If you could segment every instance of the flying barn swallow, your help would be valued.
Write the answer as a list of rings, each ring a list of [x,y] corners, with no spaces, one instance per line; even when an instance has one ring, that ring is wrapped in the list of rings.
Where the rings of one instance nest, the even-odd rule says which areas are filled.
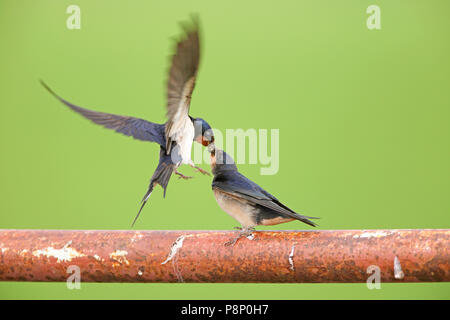
[[[160,156],[158,165],[150,181],[148,189],[142,200],[140,209],[131,226],[133,226],[150,196],[155,185],[159,184],[164,190],[164,198],[169,180],[173,172],[185,180],[191,178],[180,173],[177,169],[182,164],[188,164],[205,175],[210,173],[196,166],[191,159],[191,151],[193,140],[207,147],[215,139],[210,125],[204,120],[200,118],[194,118],[189,115],[189,108],[198,68],[200,53],[198,24],[195,19],[193,26],[184,26],[184,34],[177,44],[175,53],[172,58],[172,62],[167,83],[167,122],[163,125],[132,117],[117,115],[89,110],[75,105],[67,101],[56,94],[41,80],[41,84],[54,96],[69,108],[95,123],[107,128],[139,140],[154,142],[160,144]]]
[[[318,225],[308,219],[317,219],[319,218],[300,215],[281,203],[278,199],[247,178],[239,172],[233,159],[221,149],[218,149],[213,143],[208,146],[208,150],[211,154],[211,162],[212,172],[214,176],[212,183],[212,189],[218,205],[227,213],[241,224],[238,235],[234,238],[230,239],[225,245],[234,245],[239,238],[251,235],[257,225],[273,225],[298,220],[314,227]]]

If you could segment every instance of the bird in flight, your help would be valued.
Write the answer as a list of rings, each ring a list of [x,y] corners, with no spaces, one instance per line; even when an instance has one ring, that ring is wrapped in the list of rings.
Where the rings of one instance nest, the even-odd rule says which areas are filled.
[[[191,158],[191,151],[193,140],[207,147],[214,139],[214,134],[209,124],[201,118],[194,118],[189,115],[191,96],[194,89],[199,63],[200,53],[199,30],[198,22],[195,18],[192,24],[184,26],[184,33],[177,43],[175,54],[173,55],[167,83],[167,123],[159,124],[133,117],[117,115],[89,110],[75,105],[60,97],[41,80],[41,84],[56,98],[72,110],[95,123],[107,128],[139,140],[154,142],[160,144],[160,152],[159,163],[150,180],[148,189],[141,202],[141,206],[132,224],[133,227],[150,196],[157,183],[163,188],[165,197],[167,186],[172,173],[178,174],[180,178],[186,179],[193,178],[184,175],[177,170],[181,164],[187,164],[204,174],[209,173],[195,165]]]
[[[219,207],[240,223],[242,227],[237,228],[239,231],[237,236],[224,244],[227,245],[234,245],[239,238],[251,235],[257,225],[273,225],[298,220],[314,227],[318,225],[308,219],[317,219],[319,218],[301,215],[295,212],[283,204],[275,197],[247,178],[239,172],[233,159],[222,150],[218,148],[213,143],[208,146],[208,150],[211,154],[211,162],[212,172],[214,176],[212,183],[212,189]]]

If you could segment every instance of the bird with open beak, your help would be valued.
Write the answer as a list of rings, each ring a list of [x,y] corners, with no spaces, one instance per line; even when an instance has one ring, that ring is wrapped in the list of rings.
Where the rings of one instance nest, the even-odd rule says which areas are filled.
[[[252,181],[247,178],[239,172],[233,159],[222,150],[216,147],[213,142],[208,146],[208,150],[211,154],[211,166],[214,177],[212,183],[212,189],[218,205],[227,213],[241,224],[237,236],[231,239],[224,245],[233,245],[242,237],[250,236],[257,225],[273,225],[298,220],[315,227],[315,223],[308,219],[319,219],[317,218],[300,215],[282,204],[279,200]]]
[[[193,140],[207,147],[214,139],[214,135],[210,126],[204,119],[191,117],[188,113],[198,68],[200,54],[198,21],[194,20],[192,24],[184,26],[184,34],[177,43],[175,52],[173,56],[167,84],[167,115],[168,119],[165,124],[158,124],[134,117],[117,115],[89,110],[75,105],[57,95],[41,80],[41,84],[54,96],[69,108],[95,123],[107,128],[139,140],[154,142],[160,144],[160,152],[159,163],[150,181],[148,189],[141,202],[141,206],[131,226],[133,226],[157,183],[164,189],[164,198],[170,177],[174,173],[185,179],[192,178],[181,173],[176,169],[182,164],[188,164],[205,175],[210,173],[196,166],[191,159],[191,151]]]

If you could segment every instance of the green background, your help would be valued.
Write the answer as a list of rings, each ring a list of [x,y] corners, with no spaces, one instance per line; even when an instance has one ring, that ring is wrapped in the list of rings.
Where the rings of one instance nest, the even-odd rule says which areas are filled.
[[[319,229],[449,228],[450,190],[450,42],[450,1],[311,0],[303,1],[44,1],[0,0],[0,218],[0,228],[73,229],[128,229],[157,162],[159,146],[134,140],[95,126],[62,106],[38,84],[41,77],[59,94],[73,103],[97,110],[140,117],[157,122],[165,122],[165,80],[173,45],[171,38],[180,34],[179,22],[187,19],[190,13],[199,13],[203,32],[202,57],[197,85],[191,105],[191,115],[206,118],[214,128],[280,129],[280,171],[274,176],[260,176],[260,165],[240,165],[239,169],[290,207],[308,215],[321,217]],[[68,290],[65,283],[30,283],[4,282],[0,285],[0,298],[25,298],[228,299],[401,298],[450,298],[450,283],[382,284],[382,290],[368,290],[365,284],[82,284],[82,290]],[[196,178],[189,181],[171,179],[166,200],[158,187],[137,223],[137,229],[229,229],[238,224],[218,207],[210,189],[211,180],[184,166],[181,171]],[[368,30],[366,8],[373,3],[381,7],[381,30]],[[81,30],[68,30],[66,9],[72,3],[81,7]],[[312,229],[297,221],[269,229]]]

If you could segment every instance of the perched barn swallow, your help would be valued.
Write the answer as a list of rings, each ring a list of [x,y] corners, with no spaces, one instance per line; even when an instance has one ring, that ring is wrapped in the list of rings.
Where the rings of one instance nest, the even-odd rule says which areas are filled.
[[[226,243],[225,245],[234,245],[239,238],[251,235],[257,225],[273,225],[298,220],[315,227],[315,223],[308,219],[317,219],[319,218],[300,215],[282,204],[279,200],[243,175],[239,173],[233,159],[227,154],[223,150],[219,149],[213,143],[208,146],[208,150],[211,154],[211,162],[212,172],[214,176],[212,183],[212,189],[217,202],[222,209],[241,224],[240,230],[237,236]]]
[[[210,173],[196,166],[191,159],[191,151],[193,140],[207,147],[215,139],[211,127],[204,119],[190,117],[188,112],[199,61],[199,42],[198,25],[195,21],[194,27],[185,27],[185,34],[177,45],[176,52],[173,57],[168,80],[168,100],[167,113],[168,121],[164,124],[158,124],[137,118],[94,111],[77,106],[67,101],[56,94],[41,80],[41,84],[54,96],[69,108],[95,123],[107,128],[139,140],[154,142],[160,144],[160,156],[158,165],[150,181],[148,189],[142,200],[140,209],[131,226],[133,226],[150,196],[155,185],[159,184],[164,190],[164,198],[169,180],[173,172],[185,180],[191,178],[180,173],[177,169],[182,164],[188,164],[205,175]]]

